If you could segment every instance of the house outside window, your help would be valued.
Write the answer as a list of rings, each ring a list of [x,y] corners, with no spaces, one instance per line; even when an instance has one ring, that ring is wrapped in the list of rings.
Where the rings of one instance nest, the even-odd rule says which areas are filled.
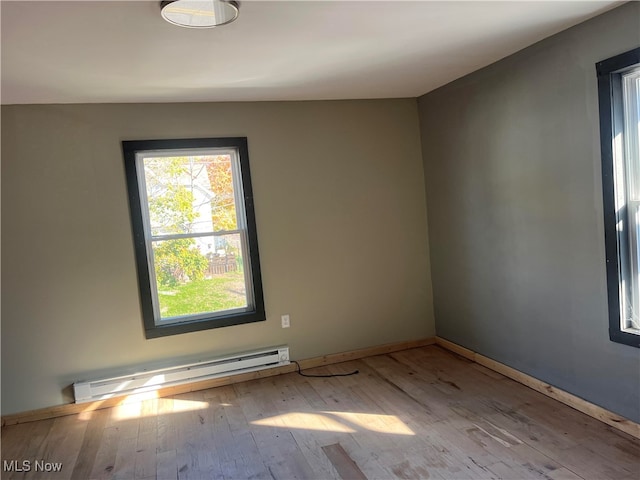
[[[605,239],[609,309],[609,334],[612,341],[640,347],[640,131],[640,47],[595,64],[598,78],[605,226]]]
[[[123,145],[145,335],[149,338],[265,320],[264,306],[246,137],[245,138],[198,139],[125,141]]]

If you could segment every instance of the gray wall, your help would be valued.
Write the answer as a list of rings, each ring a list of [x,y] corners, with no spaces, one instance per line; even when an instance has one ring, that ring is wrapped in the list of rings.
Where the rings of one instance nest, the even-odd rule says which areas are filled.
[[[293,359],[298,359],[434,335],[424,189],[416,99],[371,101],[139,105],[11,106],[2,107],[2,294],[2,414],[7,414],[71,401],[64,388],[75,380],[118,373],[131,367],[240,351],[261,346],[289,344]],[[265,322],[148,340],[144,340],[120,140],[211,136],[248,136],[267,317]],[[291,329],[280,329],[280,314],[291,314]]]
[[[597,92],[595,63],[640,45],[640,4],[633,2],[545,40],[496,63],[419,98],[419,106],[426,187],[436,329],[438,335],[532,375],[636,421],[640,421],[640,349],[609,342],[606,287]]]

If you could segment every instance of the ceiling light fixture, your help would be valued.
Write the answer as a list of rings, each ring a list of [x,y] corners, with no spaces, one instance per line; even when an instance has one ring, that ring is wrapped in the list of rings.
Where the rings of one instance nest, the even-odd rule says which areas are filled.
[[[162,17],[168,22],[180,26],[190,28],[210,28],[231,23],[238,17],[239,11],[239,2],[231,0],[165,0],[160,3]]]

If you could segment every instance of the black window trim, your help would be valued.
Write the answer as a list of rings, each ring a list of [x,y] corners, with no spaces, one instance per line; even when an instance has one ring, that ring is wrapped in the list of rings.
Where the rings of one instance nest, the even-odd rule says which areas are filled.
[[[616,227],[618,221],[615,202],[614,167],[613,143],[615,125],[620,124],[622,114],[621,109],[614,107],[622,105],[622,74],[640,64],[640,47],[599,62],[596,65],[598,84],[599,110],[601,149],[605,245],[608,303],[609,311],[609,336],[611,341],[640,348],[640,335],[626,332],[621,329],[620,320],[620,270],[622,266],[619,263],[619,240]]]
[[[143,322],[145,334],[147,339],[261,321],[265,321],[266,317],[263,293],[253,195],[249,163],[247,137],[227,137],[223,138],[160,139],[156,140],[124,140],[122,144],[132,226]],[[251,277],[253,285],[254,305],[252,310],[204,319],[161,325],[155,323],[144,227],[136,162],[136,154],[143,151],[160,150],[199,149],[197,148],[234,148],[238,150],[245,208],[249,255],[251,264]]]

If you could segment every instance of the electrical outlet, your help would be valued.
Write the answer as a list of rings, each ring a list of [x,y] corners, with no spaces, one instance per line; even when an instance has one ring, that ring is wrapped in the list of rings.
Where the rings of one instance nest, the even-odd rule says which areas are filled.
[[[290,317],[287,313],[286,315],[282,315],[281,318],[282,328],[289,328],[290,326]]]

